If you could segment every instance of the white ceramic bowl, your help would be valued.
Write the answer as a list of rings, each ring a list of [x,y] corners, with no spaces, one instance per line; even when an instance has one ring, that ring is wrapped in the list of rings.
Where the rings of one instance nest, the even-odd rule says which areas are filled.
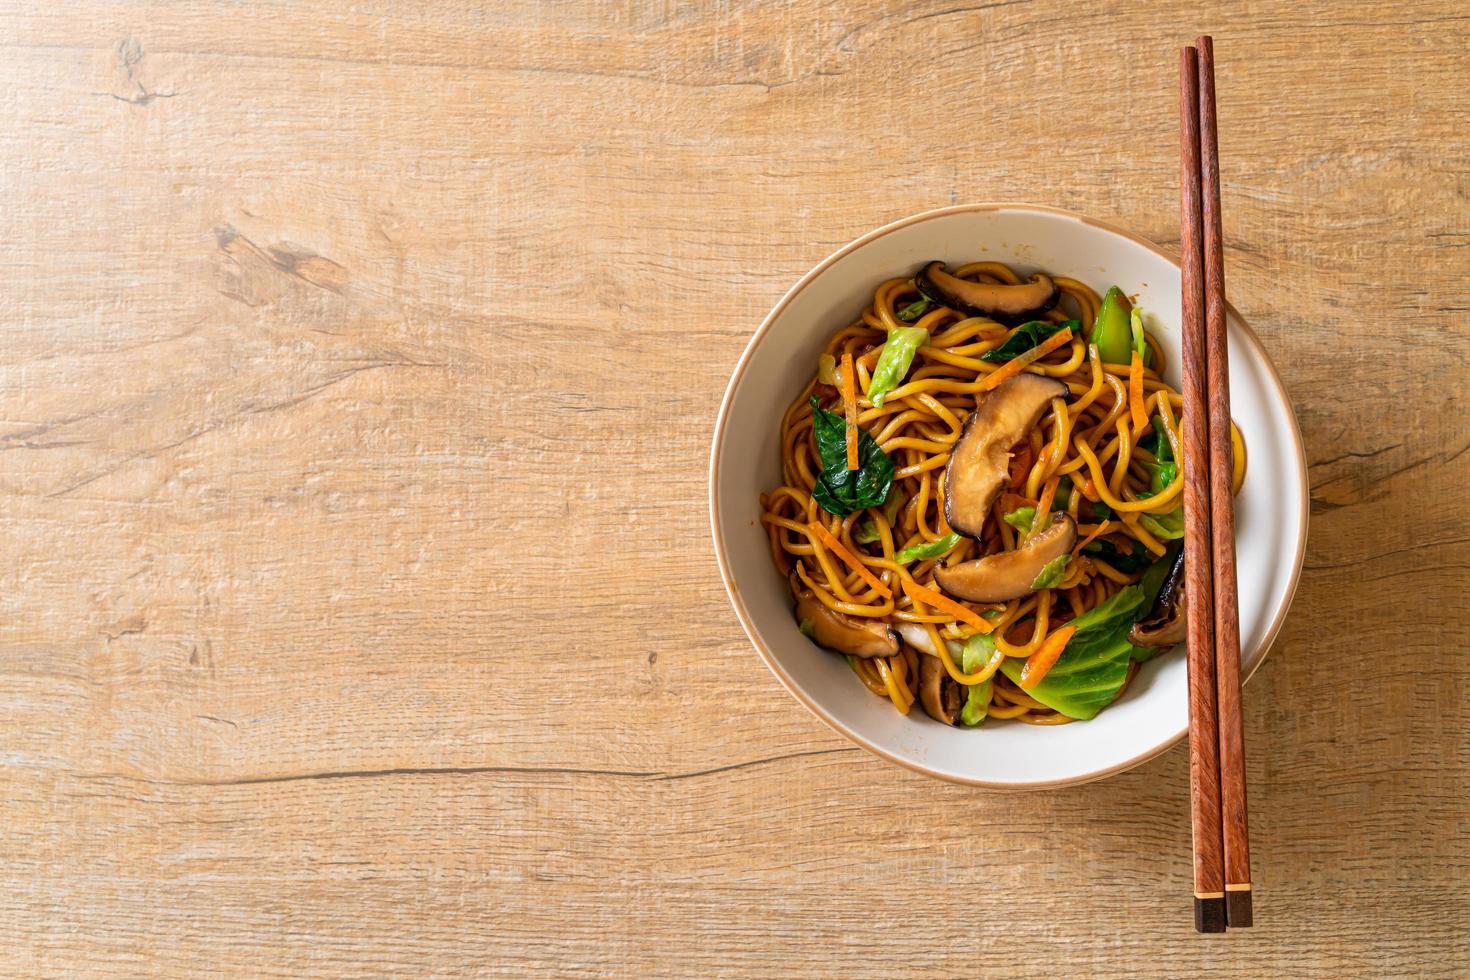
[[[710,508],[716,554],[735,612],[761,657],[789,692],[834,729],[883,758],[937,778],[987,787],[1036,788],[1086,782],[1134,767],[1174,745],[1187,730],[1186,665],[1181,648],[1146,663],[1123,697],[1092,720],[1052,727],[992,720],[976,730],[944,727],[917,709],[905,717],[864,689],[842,658],[820,650],[796,629],[788,587],[771,563],[767,539],[759,523],[758,494],[780,483],[778,429],[782,413],[813,372],[818,354],[833,331],[856,318],[878,283],[936,258],[954,264],[981,259],[1001,260],[1024,272],[1038,268],[1079,278],[1101,293],[1115,282],[1138,299],[1166,353],[1168,381],[1179,385],[1180,271],[1175,261],[1156,245],[1121,229],[1063,210],[1019,204],[981,204],[940,209],[901,220],[865,235],[820,262],[783,297],[754,334],[733,373],[715,426],[710,473]],[[1296,585],[1306,544],[1308,488],[1303,447],[1289,399],[1259,340],[1232,307],[1228,314],[1232,412],[1249,450],[1248,474],[1236,507],[1243,677],[1258,668],[1284,620]]]

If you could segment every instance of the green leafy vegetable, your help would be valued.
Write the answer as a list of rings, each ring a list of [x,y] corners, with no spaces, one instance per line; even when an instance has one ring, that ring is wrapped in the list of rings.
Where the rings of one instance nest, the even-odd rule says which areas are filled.
[[[1089,343],[1097,345],[1102,362],[1114,364],[1129,364],[1132,337],[1128,311],[1128,303],[1119,287],[1113,286],[1105,294],[1094,324],[1088,336]]]
[[[1138,446],[1153,455],[1160,462],[1175,462],[1172,444],[1169,440],[1162,419],[1156,415],[1151,418],[1152,432],[1146,434],[1138,440]]]
[[[927,560],[939,557],[949,551],[959,543],[961,537],[956,533],[952,532],[932,542],[924,542],[910,546],[902,550],[895,555],[895,561],[902,565],[918,560]]]
[[[1074,719],[1085,720],[1093,717],[1111,702],[1124,683],[1135,649],[1127,640],[1128,630],[1150,610],[1173,558],[1166,556],[1152,566],[1139,583],[1126,587],[1098,606],[1070,622],[1077,630],[1052,669],[1027,693],[1048,706]],[[1008,657],[999,668],[1009,679],[1018,684],[1024,660]]]
[[[931,305],[929,298],[922,297],[898,311],[898,318],[905,322],[912,322],[918,319],[928,311]]]
[[[1145,337],[1145,333],[1142,321],[1142,310],[1135,306],[1130,312],[1130,325],[1133,345],[1133,349],[1139,353],[1145,367],[1151,366],[1152,360],[1152,350],[1148,347]]]
[[[1095,556],[1117,570],[1126,574],[1131,574],[1148,566],[1152,560],[1152,555],[1142,543],[1134,542],[1131,553],[1124,554],[1110,540],[1096,539],[1083,548],[1084,553]]]
[[[962,724],[968,727],[976,727],[983,723],[987,717],[991,696],[992,680],[988,679],[981,683],[967,687],[968,695],[967,700],[961,711],[960,718]]]
[[[981,359],[988,362],[1003,362],[1008,361],[1038,346],[1061,330],[1070,328],[1076,333],[1080,326],[1079,321],[1069,320],[1061,323],[1054,323],[1042,321],[1030,321],[1019,326],[997,347],[981,355]]]
[[[874,406],[882,407],[887,393],[900,385],[907,374],[917,350],[929,342],[928,330],[916,327],[897,328],[889,332],[874,370],[867,395]]]
[[[840,416],[822,409],[814,395],[810,400],[814,411],[813,429],[822,468],[813,491],[813,497],[822,508],[835,516],[845,516],[857,510],[882,505],[892,484],[894,470],[892,462],[865,430],[858,428],[859,468],[851,471],[846,468],[846,437],[845,420]]]
[[[991,679],[978,684],[967,686],[967,700],[961,711],[960,719],[963,726],[974,727],[979,725],[986,719],[991,696]],[[987,664],[995,652],[995,639],[987,634],[976,634],[965,643],[961,658],[961,668],[964,673],[974,673]]]
[[[1095,520],[1099,522],[1110,519],[1113,515],[1112,508],[1102,501],[1087,501],[1089,507],[1092,515]]]
[[[858,524],[853,536],[854,543],[867,544],[879,541],[881,536],[876,523],[870,518],[866,518]]]
[[[1139,493],[1139,499],[1146,499],[1156,495],[1176,480],[1180,470],[1162,419],[1156,415],[1151,419],[1153,431],[1139,440],[1139,446],[1153,454],[1157,462],[1141,464],[1150,475],[1150,490]],[[1151,533],[1163,540],[1174,540],[1184,537],[1182,505],[1164,514],[1139,514],[1139,523]]]
[[[1070,553],[1059,556],[1046,563],[1031,584],[1033,590],[1053,588],[1063,579],[1066,567],[1071,558]]]
[[[1154,455],[1156,462],[1141,464],[1150,475],[1150,490],[1139,494],[1139,499],[1146,499],[1160,492],[1178,477],[1179,468],[1174,456],[1172,445],[1168,438],[1161,418],[1154,416],[1152,420],[1153,431],[1139,439],[1139,446]]]
[[[1150,474],[1150,490],[1139,493],[1139,499],[1146,499],[1156,495],[1169,485],[1178,477],[1178,466],[1175,462],[1153,463],[1142,462],[1141,467]]]
[[[976,634],[966,641],[961,654],[961,669],[963,673],[970,674],[979,670],[988,663],[994,655],[996,647],[994,637],[989,634]]]
[[[815,634],[813,625],[810,619],[802,619],[799,623],[799,631],[806,636],[810,638],[814,638]]]
[[[1008,524],[1019,531],[1026,532],[1032,528],[1035,518],[1036,510],[1035,506],[1022,506],[1003,515],[1002,519]]]
[[[1070,475],[1063,475],[1060,479],[1054,497],[1054,508],[1059,511],[1064,511],[1069,508],[1074,487]]]
[[[1163,585],[1178,556],[1180,545],[1171,545],[1164,555],[1150,565],[1136,586],[1144,590],[1146,610],[1152,608]]]
[[[1154,514],[1144,513],[1139,515],[1139,523],[1153,535],[1163,540],[1173,540],[1182,538],[1184,534],[1184,518],[1182,506],[1163,514]]]
[[[1141,578],[1137,586],[1145,591],[1146,601],[1141,618],[1147,615],[1154,606],[1164,582],[1177,559],[1181,545],[1176,544],[1170,546],[1164,557],[1153,563]],[[1161,652],[1159,648],[1147,647],[1132,647],[1129,655],[1132,660],[1140,662],[1146,661]]]

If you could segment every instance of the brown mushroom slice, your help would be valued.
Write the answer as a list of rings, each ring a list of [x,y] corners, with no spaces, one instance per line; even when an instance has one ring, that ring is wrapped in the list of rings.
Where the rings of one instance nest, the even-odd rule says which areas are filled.
[[[1027,540],[1017,549],[948,567],[940,566],[935,570],[935,580],[946,593],[965,600],[977,602],[1001,602],[1027,595],[1035,591],[1033,583],[1048,563],[1070,552],[1076,541],[1076,524],[1066,513],[1055,513],[1050,525]]]
[[[1128,635],[1128,640],[1133,646],[1149,648],[1168,648],[1185,642],[1187,625],[1184,579],[1184,557],[1182,549],[1174,562],[1149,615],[1134,625]]]
[[[965,697],[965,693],[959,684],[954,681],[938,658],[930,656],[920,656],[919,660],[919,698],[926,712],[934,719],[944,724],[953,726],[958,724]]]
[[[1060,291],[1052,279],[1041,273],[1034,274],[1025,283],[1016,285],[980,283],[959,278],[946,272],[943,261],[931,261],[914,276],[914,284],[920,293],[934,303],[973,316],[981,316],[1008,324],[1021,323],[1051,309],[1059,299]]]
[[[979,538],[993,502],[1008,479],[1011,449],[1029,433],[1053,398],[1067,396],[1068,388],[1062,381],[1037,374],[1023,373],[1003,382],[983,399],[967,419],[946,468],[945,487],[946,493],[945,518],[954,531],[972,538]]]
[[[891,656],[899,652],[898,638],[887,623],[874,619],[849,616],[830,609],[819,601],[811,592],[798,594],[795,614],[798,622],[810,623],[811,637],[821,647],[862,658]]]

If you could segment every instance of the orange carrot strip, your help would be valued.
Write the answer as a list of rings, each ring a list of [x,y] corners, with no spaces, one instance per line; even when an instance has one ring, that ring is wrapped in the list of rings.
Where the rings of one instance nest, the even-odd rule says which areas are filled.
[[[1142,429],[1147,423],[1147,415],[1144,399],[1144,369],[1141,356],[1135,349],[1131,358],[1129,377],[1129,404],[1132,423],[1135,429]]]
[[[1084,548],[1103,533],[1107,533],[1112,527],[1112,522],[1105,520],[1095,526],[1093,530],[1074,548],[1073,552],[1074,556],[1081,553]]]
[[[910,580],[905,579],[902,586],[911,598],[950,613],[983,633],[990,633],[994,625],[970,609],[937,592]]]
[[[1074,625],[1067,625],[1051,633],[1037,650],[1028,658],[1021,671],[1020,686],[1028,690],[1038,685],[1056,663],[1065,647],[1077,630]]]
[[[857,424],[856,373],[853,355],[849,352],[843,355],[841,387],[846,424],[847,469],[852,470],[859,470],[859,457]]]
[[[1072,340],[1073,336],[1069,327],[1054,334],[1039,345],[1007,362],[1000,368],[986,377],[981,383],[980,390],[985,391],[992,390],[1008,379],[1020,373],[1029,365]]]
[[[860,560],[844,547],[836,537],[819,521],[812,521],[806,526],[820,540],[825,547],[855,571],[867,584],[884,597],[892,598],[892,590],[873,574]]]
[[[1034,516],[1030,534],[1035,534],[1044,529],[1045,525],[1049,523],[1049,513],[1060,482],[1058,477],[1052,477],[1045,482]]]

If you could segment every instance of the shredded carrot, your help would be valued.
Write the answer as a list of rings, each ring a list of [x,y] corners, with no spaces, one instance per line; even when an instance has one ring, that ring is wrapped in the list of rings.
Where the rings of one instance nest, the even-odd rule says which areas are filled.
[[[1020,686],[1026,690],[1034,688],[1049,672],[1058,660],[1065,647],[1078,629],[1072,625],[1062,627],[1050,634],[1038,649],[1028,658],[1021,671]]]
[[[1008,379],[1019,374],[1029,365],[1072,340],[1073,336],[1070,328],[1066,328],[1054,334],[1039,345],[1007,362],[1000,368],[986,377],[980,386],[980,390],[986,391],[992,390]]]
[[[1135,349],[1131,358],[1128,389],[1131,420],[1135,429],[1141,429],[1147,425],[1147,414],[1144,398],[1144,368],[1141,356]]]
[[[1095,526],[1093,530],[1074,548],[1073,555],[1080,554],[1085,547],[1102,534],[1107,533],[1112,527],[1112,522],[1105,520]]]
[[[859,459],[857,421],[856,372],[853,355],[849,352],[843,355],[842,366],[841,388],[846,424],[847,466],[849,470],[859,470]]]
[[[871,587],[886,598],[892,598],[892,590],[873,574],[868,567],[842,545],[838,539],[819,521],[812,521],[806,526],[820,540],[825,547],[856,572]]]
[[[1043,486],[1042,493],[1036,507],[1030,534],[1035,534],[1044,529],[1045,525],[1050,523],[1048,517],[1060,481],[1058,477],[1051,477]]]
[[[943,610],[959,618],[983,633],[989,633],[994,628],[992,624],[967,607],[960,604],[937,592],[910,580],[903,579],[903,588],[911,598]]]

